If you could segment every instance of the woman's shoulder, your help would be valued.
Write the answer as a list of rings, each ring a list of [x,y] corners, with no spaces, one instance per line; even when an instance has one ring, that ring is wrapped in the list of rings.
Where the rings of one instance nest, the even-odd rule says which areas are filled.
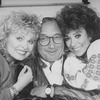
[[[100,42],[100,39],[95,40],[94,42],[91,43],[91,45],[90,45],[91,46],[91,45],[95,45],[96,46],[96,45],[99,45]],[[97,44],[95,45],[95,44]]]
[[[93,55],[97,55],[100,54],[100,39],[95,40],[94,42],[92,42],[87,51],[87,55],[88,59]]]
[[[9,71],[9,66],[6,60],[2,55],[0,52],[0,69],[3,69],[1,70],[6,69],[7,70],[8,69]]]

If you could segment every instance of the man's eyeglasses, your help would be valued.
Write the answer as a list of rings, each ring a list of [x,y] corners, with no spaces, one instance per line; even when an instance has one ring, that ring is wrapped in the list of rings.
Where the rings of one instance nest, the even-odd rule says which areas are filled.
[[[39,41],[42,46],[46,46],[49,45],[50,41],[51,38],[52,38],[53,42],[57,44],[58,44],[62,43],[63,39],[62,35],[58,34],[57,34],[52,37],[48,37],[49,36],[42,35],[39,37]]]

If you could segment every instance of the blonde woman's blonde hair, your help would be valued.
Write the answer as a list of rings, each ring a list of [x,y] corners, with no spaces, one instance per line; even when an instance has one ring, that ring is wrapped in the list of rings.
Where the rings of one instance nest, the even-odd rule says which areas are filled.
[[[38,17],[34,14],[28,14],[24,12],[20,11],[21,12],[16,12],[14,11],[12,12],[7,16],[3,19],[2,20],[1,22],[0,20],[0,51],[4,51],[6,50],[5,45],[6,47],[6,41],[7,37],[11,34],[15,34],[16,32],[16,35],[18,30],[22,30],[22,29],[26,31],[30,31],[34,34],[35,38],[35,40],[37,40],[40,32],[40,21]],[[33,54],[34,56],[34,52],[32,52]]]

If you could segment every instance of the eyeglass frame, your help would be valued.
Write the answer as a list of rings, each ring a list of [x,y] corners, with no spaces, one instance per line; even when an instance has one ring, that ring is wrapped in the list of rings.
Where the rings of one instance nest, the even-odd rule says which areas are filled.
[[[63,36],[60,34],[56,34],[51,37],[49,37],[45,35],[46,38],[49,39],[48,43],[45,45],[41,44],[40,36],[38,40],[41,46],[46,46],[50,44],[50,40],[52,37],[52,41],[56,44],[61,44],[63,41]],[[55,37],[53,37],[57,35],[59,35],[62,40],[60,43],[55,42]]]

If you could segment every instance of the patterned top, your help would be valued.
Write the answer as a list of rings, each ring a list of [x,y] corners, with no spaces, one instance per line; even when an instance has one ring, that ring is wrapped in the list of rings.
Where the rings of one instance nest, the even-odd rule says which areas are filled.
[[[88,63],[84,63],[76,57],[74,56],[76,55],[72,55],[68,56],[69,57],[65,60],[64,67],[64,76],[66,81],[72,86],[78,88],[82,88],[86,90],[100,89],[100,39],[98,40],[97,40],[91,44],[87,51],[87,55]]]

